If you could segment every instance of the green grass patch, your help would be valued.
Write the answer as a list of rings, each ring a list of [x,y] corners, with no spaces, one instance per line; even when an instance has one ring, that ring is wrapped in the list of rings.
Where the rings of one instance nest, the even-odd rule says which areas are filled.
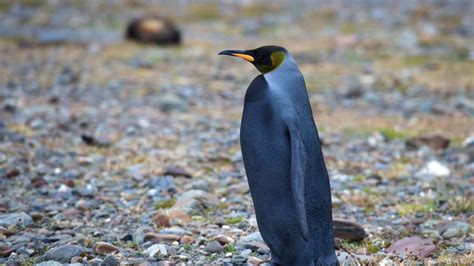
[[[225,252],[228,253],[236,253],[237,251],[237,249],[234,244],[227,244],[224,248]]]
[[[397,207],[397,211],[399,215],[403,217],[414,214],[418,213],[422,213],[426,214],[432,212],[435,208],[436,210],[436,205],[433,201],[429,201],[429,202],[417,204],[413,203],[403,203],[398,205]]]
[[[243,217],[239,216],[236,217],[228,218],[225,220],[226,224],[236,224],[240,223],[243,219]]]
[[[463,197],[455,197],[457,198],[448,201],[449,203],[449,211],[453,213],[455,215],[466,214],[470,214],[474,213],[474,202],[471,200],[467,198]]]
[[[156,203],[155,204],[155,209],[167,209],[172,207],[176,203],[176,199],[172,198],[172,199],[160,201]]]
[[[415,67],[422,66],[428,63],[428,58],[425,56],[417,55],[415,56],[410,56],[405,58],[404,61],[405,65],[411,67]]]
[[[391,128],[383,128],[385,129],[380,129],[379,132],[383,135],[386,140],[390,141],[398,139],[404,139],[407,137],[405,133],[398,131],[395,130]]]

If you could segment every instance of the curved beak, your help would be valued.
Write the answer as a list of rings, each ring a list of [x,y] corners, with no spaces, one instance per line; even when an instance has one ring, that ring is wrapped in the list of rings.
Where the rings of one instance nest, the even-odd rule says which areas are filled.
[[[240,50],[223,50],[225,51],[221,51],[218,55],[227,55],[241,58],[249,62],[254,62],[255,60],[253,56],[248,53],[248,51]]]

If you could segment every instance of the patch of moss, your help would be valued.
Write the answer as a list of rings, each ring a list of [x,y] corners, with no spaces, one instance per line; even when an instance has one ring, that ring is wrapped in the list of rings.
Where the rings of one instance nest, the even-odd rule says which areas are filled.
[[[355,252],[359,249],[365,247],[365,242],[361,241],[352,241],[342,240],[341,243],[342,248],[351,252]]]
[[[182,250],[183,248],[183,250],[188,252],[192,250],[192,246],[190,244],[186,243],[182,245],[181,248]]]
[[[239,216],[236,217],[228,218],[225,220],[226,224],[236,224],[240,223],[243,219],[243,217]]]
[[[371,243],[370,242],[367,246],[367,251],[369,254],[373,254],[378,252],[379,250],[380,252],[380,248],[376,246]]]
[[[406,66],[413,67],[421,66],[425,65],[428,61],[428,59],[426,56],[416,55],[417,56],[412,56],[406,57],[404,60],[404,64],[405,62]]]
[[[32,136],[34,133],[34,129],[26,125],[20,124],[10,124],[12,125],[8,125],[9,132],[10,131],[26,136]]]
[[[402,132],[394,130],[395,129],[389,128],[383,128],[385,129],[380,129],[379,132],[383,135],[386,140],[391,141],[397,139],[404,139],[406,138],[406,134]]]
[[[366,180],[367,177],[365,175],[361,174],[356,174],[358,175],[355,175],[353,180],[357,182],[364,182],[362,181]]]
[[[236,249],[235,245],[231,244],[227,244],[224,248],[225,252],[228,253],[233,253],[237,252],[237,247]]]
[[[218,206],[217,207],[218,209],[223,210],[227,209],[228,208],[228,204],[224,202],[220,202]]]
[[[155,209],[167,209],[172,207],[176,203],[176,199],[172,198],[172,199],[160,201],[156,203],[155,204]]]
[[[429,213],[433,211],[436,207],[434,201],[430,201],[424,204],[408,203],[399,204],[397,207],[397,211],[400,216],[404,217],[412,214],[419,213]]]

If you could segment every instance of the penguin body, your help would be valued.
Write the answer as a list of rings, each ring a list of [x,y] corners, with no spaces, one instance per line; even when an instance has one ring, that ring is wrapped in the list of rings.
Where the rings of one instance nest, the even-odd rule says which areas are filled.
[[[254,79],[246,92],[240,137],[243,159],[256,214],[259,229],[264,240],[270,248],[272,255],[272,260],[275,264],[290,265],[338,265],[334,250],[334,239],[332,225],[332,217],[330,187],[319,138],[313,117],[303,77],[291,55],[284,48],[271,46],[279,52],[284,52],[284,58],[265,72]],[[244,51],[258,58],[253,52]]]

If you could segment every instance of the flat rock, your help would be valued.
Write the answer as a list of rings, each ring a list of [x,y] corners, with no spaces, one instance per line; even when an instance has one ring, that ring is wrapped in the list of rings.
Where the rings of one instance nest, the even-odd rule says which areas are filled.
[[[90,253],[90,250],[80,246],[76,245],[67,245],[59,247],[48,250],[41,258],[41,261],[51,261],[49,260],[65,263],[69,263],[72,257],[79,256],[89,253]]]
[[[165,170],[163,175],[180,176],[188,178],[192,178],[192,174],[188,171],[183,168],[176,166],[168,166]]]
[[[9,227],[16,227],[14,226],[26,227],[32,224],[33,220],[31,216],[30,216],[24,212],[19,212],[17,213],[9,213],[0,215],[0,226]]]
[[[155,243],[164,242],[169,242],[181,240],[179,235],[171,234],[163,234],[150,232],[145,234],[144,239],[146,241],[150,241]]]
[[[392,253],[399,255],[410,255],[422,257],[428,257],[436,248],[431,239],[422,239],[418,237],[407,237],[397,241],[390,246],[387,250],[387,252]]]
[[[116,246],[106,242],[97,242],[93,247],[94,252],[97,254],[105,255],[119,252],[119,248]]]
[[[471,227],[468,223],[457,221],[451,221],[453,222],[444,223],[439,226],[438,231],[442,237],[446,239],[450,239],[456,237],[460,237],[469,232]]]
[[[343,240],[359,241],[363,240],[366,236],[365,230],[362,226],[350,221],[338,219],[334,219],[333,222],[334,233],[336,238],[345,239]]]

